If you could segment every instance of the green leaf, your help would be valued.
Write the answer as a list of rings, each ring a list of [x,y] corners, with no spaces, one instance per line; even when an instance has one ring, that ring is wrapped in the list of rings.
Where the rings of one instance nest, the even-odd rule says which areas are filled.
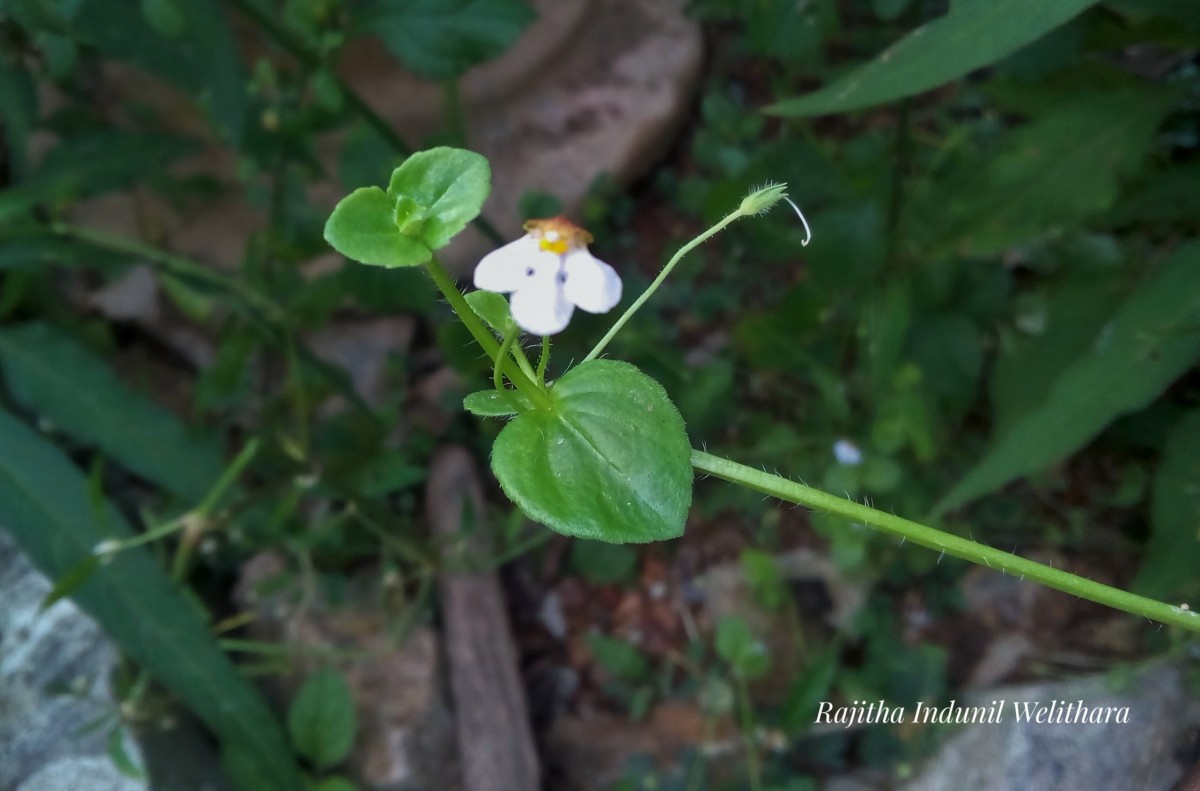
[[[325,225],[324,238],[333,248],[346,257],[364,264],[391,267],[413,266],[425,263],[431,259],[432,253],[426,245],[402,235],[395,223],[394,215],[395,209],[394,201],[379,188],[371,186],[357,189],[339,202]]]
[[[478,290],[466,294],[465,298],[468,304],[472,309],[499,337],[503,338],[515,330],[516,326],[511,317],[509,302],[507,298],[496,292]]]
[[[245,74],[239,49],[230,25],[231,16],[221,0],[174,0],[175,7],[183,16],[187,36],[168,38],[156,33],[140,12],[143,0],[85,0],[63,33],[109,57],[127,62],[180,88],[211,113],[227,138],[235,142],[241,140],[248,109]]]
[[[967,74],[975,69],[994,63],[1066,22],[1094,4],[1097,0],[991,0],[958,6],[948,14],[915,30],[873,60],[817,91],[802,97],[785,100],[766,108],[766,112],[786,116],[808,116],[849,111],[879,104],[923,92]]]
[[[60,576],[54,583],[52,588],[43,599],[40,605],[40,609],[45,610],[61,599],[72,596],[91,576],[101,562],[101,557],[95,554],[90,554]]]
[[[804,731],[814,723],[814,716],[819,709],[820,702],[828,699],[828,694],[838,669],[841,650],[841,639],[835,639],[823,648],[813,663],[797,675],[784,701],[780,715],[781,724],[786,732],[790,734]]]
[[[641,651],[626,641],[593,633],[587,635],[587,643],[597,663],[616,679],[628,683],[637,683],[645,680],[650,672],[649,665]]]
[[[1194,410],[1176,424],[1166,442],[1152,488],[1151,517],[1151,532],[1142,564],[1132,587],[1139,594],[1155,598],[1164,598],[1180,591],[1190,584],[1194,590],[1197,582],[1197,571],[1200,567],[1200,410]]]
[[[748,547],[741,552],[740,564],[748,586],[761,604],[769,609],[778,610],[786,603],[789,593],[786,583],[773,556],[766,552]]]
[[[881,20],[886,21],[896,20],[905,10],[909,5],[912,0],[872,0],[872,8],[877,17]]]
[[[928,201],[944,209],[946,230],[936,245],[938,254],[988,256],[1016,244],[1028,242],[1059,228],[1072,225],[1112,207],[1117,198],[1121,177],[1130,174],[1143,160],[1152,143],[1154,133],[1175,99],[1173,92],[1141,89],[1093,93],[1068,99],[1027,126],[1010,134],[998,151],[989,153],[985,162],[971,164]]]
[[[38,99],[34,80],[27,70],[16,63],[0,61],[0,119],[5,129],[5,150],[11,164],[13,181],[23,179],[28,166],[27,141],[37,121],[38,109]]]
[[[177,0],[142,0],[141,7],[142,15],[149,26],[158,34],[167,38],[176,38],[182,35],[186,29],[186,19],[184,11],[180,6]]]
[[[677,537],[682,533],[691,498],[692,478],[689,443],[682,419],[661,386],[629,363],[597,359],[576,366],[555,383],[550,392],[553,404],[550,410],[532,410],[513,419],[496,438],[491,465],[504,491],[529,517],[561,533],[617,543],[653,541]]]
[[[16,402],[80,442],[94,446],[136,474],[193,503],[202,499],[219,477],[224,466],[221,447],[215,436],[191,434],[171,411],[127,387],[104,361],[79,345],[73,339],[49,325],[31,323],[0,329],[0,366],[7,388]]]
[[[1134,188],[1125,192],[1106,219],[1113,224],[1120,225],[1144,222],[1158,224],[1189,221],[1200,216],[1200,161],[1189,164],[1173,164],[1169,169],[1155,173]]]
[[[325,669],[315,673],[307,679],[290,706],[288,714],[288,729],[297,751],[319,770],[325,770],[345,760],[353,746],[357,725],[354,705],[348,685],[341,674],[331,669]]]
[[[500,54],[517,39],[523,29],[536,16],[524,0],[407,0],[403,2],[381,3],[362,20],[362,28],[383,40],[391,52],[408,68],[420,75],[434,79],[456,78],[473,66]]]
[[[76,592],[75,602],[96,620],[129,657],[173,693],[209,727],[226,747],[234,745],[254,756],[260,782],[242,791],[294,791],[302,786],[300,777],[278,723],[260,694],[241,675],[219,649],[193,603],[186,600],[145,551],[135,549],[122,552],[109,563],[100,565]],[[119,512],[106,502],[98,513],[89,502],[87,481],[62,453],[10,415],[0,413],[0,522],[35,565],[51,579],[59,579],[92,555],[93,548],[102,540],[131,538],[132,532]]]
[[[998,436],[982,459],[951,489],[934,510],[938,513],[954,508],[1019,478],[1060,461],[1092,439],[1116,417],[1145,407],[1195,362],[1200,350],[1200,276],[1200,241],[1189,242],[1147,277],[1096,334],[1088,349],[1062,371],[1039,404],[1029,409],[1005,434]]]
[[[472,393],[465,397],[463,403],[465,409],[472,414],[481,417],[506,417],[516,415],[531,408],[531,403],[518,391],[509,391],[506,397],[494,389]]]
[[[1032,304],[1021,321],[1029,325],[1030,334],[1023,334],[1007,340],[993,367],[989,384],[996,434],[1004,434],[1024,415],[1044,399],[1059,375],[1078,357],[1084,354],[1119,304],[1128,284],[1118,277],[1098,277],[1094,271],[1065,278]]]
[[[486,158],[472,151],[447,147],[438,147],[410,155],[393,173],[386,193],[394,201],[409,199],[424,212],[418,226],[407,234],[421,241],[433,251],[443,247],[480,213],[491,188],[491,169]]]
[[[635,579],[639,557],[638,551],[634,548],[626,545],[578,539],[572,543],[569,559],[570,568],[580,574],[593,584],[601,585],[628,582]]]
[[[770,657],[763,642],[753,635],[747,622],[739,616],[729,615],[722,618],[717,625],[715,647],[719,656],[729,664],[734,674],[745,679],[757,678],[767,671],[770,665]]]
[[[120,726],[115,726],[110,729],[107,737],[106,752],[111,762],[121,774],[135,780],[145,780],[146,776],[143,770],[129,754],[126,748],[125,729]]]
[[[326,777],[311,786],[311,791],[359,791],[359,787],[347,779],[339,776]]]

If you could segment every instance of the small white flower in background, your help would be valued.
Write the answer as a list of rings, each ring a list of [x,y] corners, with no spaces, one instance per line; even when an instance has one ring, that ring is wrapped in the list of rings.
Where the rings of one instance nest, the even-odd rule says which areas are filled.
[[[510,308],[513,319],[521,329],[536,335],[552,335],[565,329],[576,307],[591,313],[606,313],[620,301],[622,289],[621,279],[612,267],[591,255],[586,246],[593,240],[589,233],[561,216],[552,219],[530,220],[524,226],[527,235],[484,256],[475,269],[474,284],[479,289],[501,293],[512,293]]]
[[[833,450],[834,455],[839,464],[850,466],[856,466],[862,463],[863,458],[861,450],[852,442],[846,439],[839,439],[834,443]]]

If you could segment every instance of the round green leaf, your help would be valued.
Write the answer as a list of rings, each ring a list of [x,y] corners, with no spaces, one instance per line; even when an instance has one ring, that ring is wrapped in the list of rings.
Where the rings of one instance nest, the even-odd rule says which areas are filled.
[[[492,467],[504,491],[529,517],[560,533],[618,543],[671,539],[682,534],[691,498],[692,478],[689,443],[681,416],[661,386],[629,363],[597,359],[577,366],[557,381],[551,391],[552,409],[528,411],[512,420],[499,434],[493,448]]]
[[[432,258],[431,250],[425,245],[401,234],[395,222],[395,202],[378,187],[364,187],[356,190],[338,203],[325,226],[324,237],[333,248],[346,257],[361,263],[389,267],[413,266],[425,263]]]
[[[416,237],[432,250],[443,247],[481,212],[482,206],[490,191],[491,171],[486,158],[471,151],[448,147],[437,147],[411,155],[393,172],[387,191],[392,207],[402,198],[409,199],[424,209],[423,223],[415,229]]]
[[[326,668],[310,676],[297,694],[288,711],[288,728],[296,750],[318,769],[324,770],[345,760],[353,745],[357,727],[354,705],[348,685],[340,673]]]

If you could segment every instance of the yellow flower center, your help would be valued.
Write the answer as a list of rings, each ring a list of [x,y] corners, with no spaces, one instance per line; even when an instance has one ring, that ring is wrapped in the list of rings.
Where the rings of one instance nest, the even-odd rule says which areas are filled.
[[[593,237],[585,230],[560,215],[554,218],[529,220],[523,226],[527,233],[538,242],[540,250],[562,256],[570,250],[584,248],[593,241]]]

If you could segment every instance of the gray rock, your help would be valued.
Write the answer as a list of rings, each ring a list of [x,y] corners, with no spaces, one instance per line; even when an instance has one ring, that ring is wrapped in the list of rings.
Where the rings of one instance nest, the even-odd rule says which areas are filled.
[[[52,586],[30,563],[0,528],[0,635],[0,789],[27,791],[68,788],[72,791],[107,791],[146,788],[145,784],[129,780],[117,773],[106,755],[107,728],[84,730],[87,725],[117,708],[107,682],[117,662],[117,653],[94,622],[66,599],[41,612],[40,603]],[[113,771],[77,771],[80,760],[106,766]],[[55,778],[74,777],[72,784],[61,786],[49,785]],[[140,763],[140,754],[127,737],[129,756]]]
[[[86,791],[144,791],[147,785],[120,773],[107,757],[94,757],[79,756],[61,759],[37,772],[18,787],[17,791]]]
[[[1141,671],[1128,686],[1114,692],[1106,677],[994,689],[974,702],[986,705],[995,700],[1006,700],[1003,719],[997,723],[969,725],[949,739],[923,771],[902,788],[907,791],[957,791],[968,787],[974,791],[1052,791],[1056,789],[1169,789],[1190,768],[1180,762],[1194,748],[1200,721],[1200,701],[1190,695],[1178,665],[1156,664]],[[1076,703],[1082,700],[1086,707],[1128,707],[1128,723],[1019,723],[1012,712],[1012,702],[1057,701]]]

